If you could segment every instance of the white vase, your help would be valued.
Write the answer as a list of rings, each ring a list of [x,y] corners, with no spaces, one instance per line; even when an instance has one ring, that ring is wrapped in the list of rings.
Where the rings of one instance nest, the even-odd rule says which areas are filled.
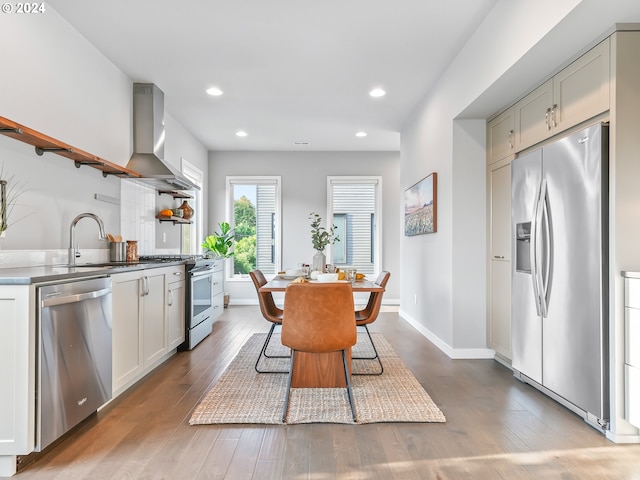
[[[312,271],[324,272],[325,267],[326,263],[326,257],[322,251],[317,251],[315,255],[313,256]]]

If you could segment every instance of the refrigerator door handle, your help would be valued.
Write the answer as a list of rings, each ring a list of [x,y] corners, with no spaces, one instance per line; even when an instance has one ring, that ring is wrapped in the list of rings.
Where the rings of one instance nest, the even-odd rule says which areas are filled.
[[[545,211],[545,201],[547,189],[547,184],[546,179],[543,179],[538,192],[534,216],[534,226],[531,230],[535,230],[535,235],[532,247],[534,254],[535,261],[532,267],[532,273],[534,285],[534,294],[536,299],[537,309],[537,313],[544,318],[547,313],[545,308],[543,274],[542,268],[543,254],[543,231],[542,224]]]
[[[538,276],[538,260],[539,262],[538,247],[539,229],[540,223],[538,222],[539,200],[542,187],[541,184],[536,191],[536,200],[533,215],[533,220],[531,225],[530,244],[530,256],[531,272],[533,291],[537,315],[541,317],[541,309],[540,294]]]
[[[551,246],[551,227],[549,213],[549,203],[546,179],[544,179],[541,195],[541,202],[542,212],[540,225],[543,233],[543,242],[541,246],[542,266],[540,273],[540,295],[542,315],[545,319],[548,315],[549,302],[550,290],[549,292],[551,273],[551,261],[552,255]]]

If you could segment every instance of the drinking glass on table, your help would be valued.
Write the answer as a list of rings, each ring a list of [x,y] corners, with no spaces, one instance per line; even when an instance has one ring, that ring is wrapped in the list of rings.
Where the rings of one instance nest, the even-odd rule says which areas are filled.
[[[344,269],[345,276],[345,280],[349,282],[350,283],[354,283],[356,279],[356,274],[357,270],[349,268],[350,269]]]

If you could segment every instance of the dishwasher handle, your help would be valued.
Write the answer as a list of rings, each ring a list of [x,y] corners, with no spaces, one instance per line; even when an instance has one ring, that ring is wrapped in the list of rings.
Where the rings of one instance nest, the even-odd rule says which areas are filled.
[[[47,307],[65,304],[75,303],[90,299],[98,298],[112,293],[112,288],[105,288],[103,289],[77,294],[68,295],[57,297],[52,297],[42,300],[41,305],[43,307]]]

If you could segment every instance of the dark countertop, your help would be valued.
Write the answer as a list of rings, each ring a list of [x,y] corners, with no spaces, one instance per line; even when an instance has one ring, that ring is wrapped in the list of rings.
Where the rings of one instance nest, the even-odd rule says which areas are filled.
[[[186,262],[181,260],[174,261],[113,264],[95,263],[97,264],[79,264],[75,266],[61,265],[56,265],[25,267],[20,267],[0,269],[0,285],[25,285],[55,281],[66,280],[85,277],[104,276],[131,271],[172,266],[184,264]]]

